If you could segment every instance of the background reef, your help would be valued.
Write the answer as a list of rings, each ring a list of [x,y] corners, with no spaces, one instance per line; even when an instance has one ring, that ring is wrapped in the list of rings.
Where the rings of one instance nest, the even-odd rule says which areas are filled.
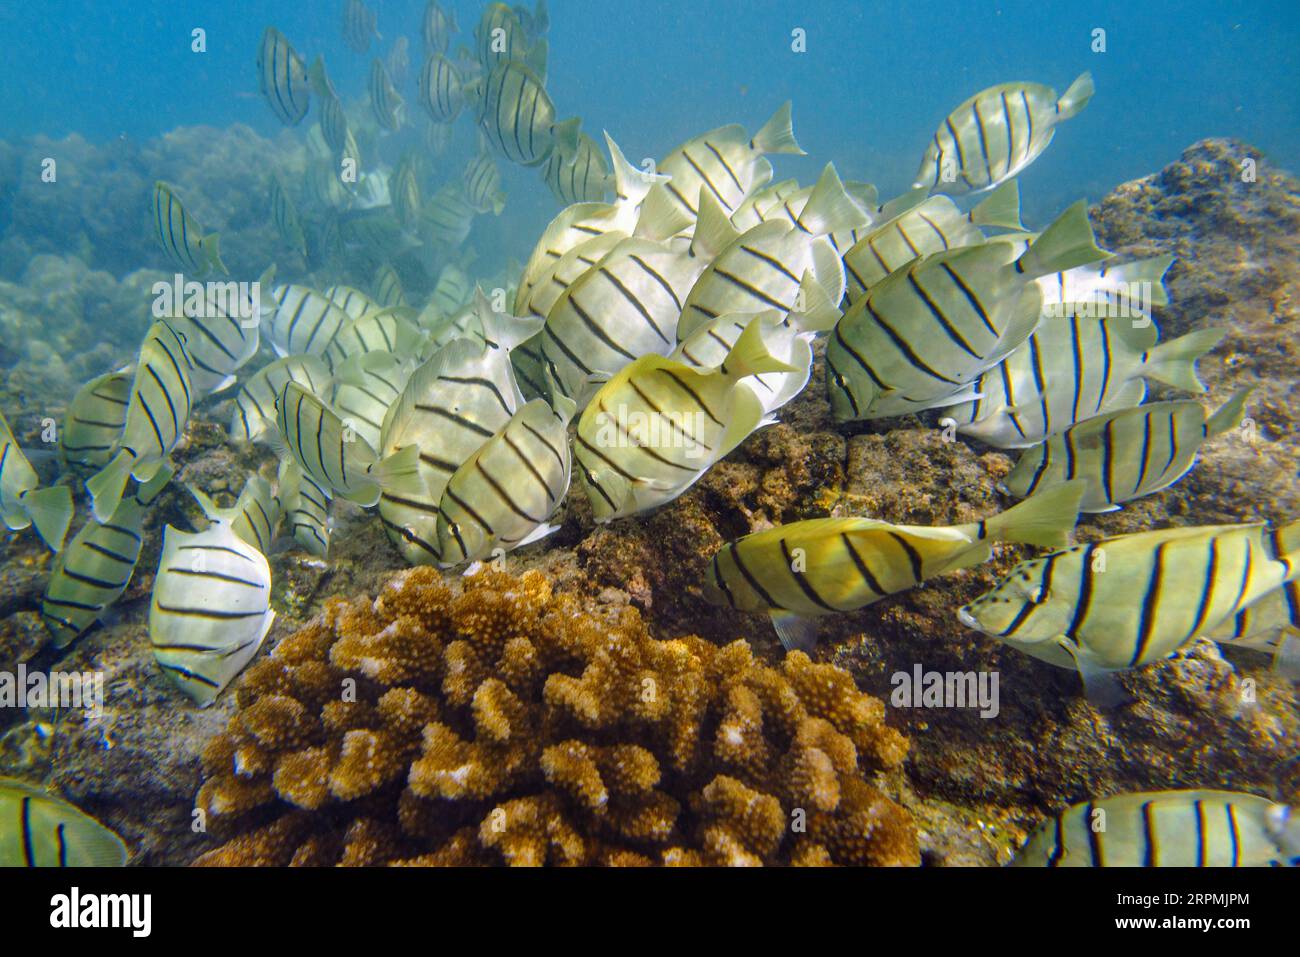
[[[657,734],[614,721],[608,736],[548,700],[543,672],[508,688],[532,721],[553,722],[516,765],[520,776],[474,795],[435,799],[462,806],[436,826],[420,811],[433,794],[406,794],[393,769],[427,767],[428,756],[484,747],[493,720],[481,721],[469,685],[448,691],[446,657],[461,628],[428,611],[420,627],[451,639],[427,674],[384,677],[339,649],[382,633],[390,578],[403,567],[376,522],[343,504],[328,562],[292,550],[272,556],[278,621],[261,662],[208,712],[184,704],[153,664],[144,621],[162,524],[192,525],[199,513],[178,481],[150,516],[139,570],[114,619],[56,660],[37,611],[50,557],[31,536],[8,536],[0,546],[0,668],[19,662],[106,673],[107,721],[87,727],[80,716],[1,715],[0,772],[42,777],[122,834],[144,864],[266,857],[310,861],[484,860],[681,860],[850,861],[830,840],[773,843],[762,819],[740,826],[732,812],[740,798],[768,809],[767,825],[816,794],[798,756],[838,784],[840,800],[882,808],[893,840],[875,861],[999,864],[1042,814],[1094,794],[1213,785],[1300,801],[1300,774],[1292,764],[1300,722],[1295,686],[1270,673],[1263,658],[1202,642],[1181,656],[1121,679],[1134,701],[1106,713],[1089,707],[1075,677],[959,627],[953,610],[993,585],[1023,553],[1008,546],[992,561],[853,614],[827,619],[812,662],[783,658],[767,620],[713,609],[700,598],[703,565],[722,542],[768,525],[830,514],[870,514],[896,523],[943,524],[980,519],[1006,506],[993,489],[1015,459],[964,440],[947,441],[934,415],[836,426],[824,398],[820,360],[811,387],[683,497],[652,515],[595,528],[582,496],[570,496],[562,530],[540,547],[509,556],[507,567],[544,607],[573,607],[649,659],[677,647],[711,683],[696,729],[706,743],[746,709],[720,675],[727,669],[797,686],[795,673],[832,663],[852,677],[844,695],[875,716],[855,733],[805,701],[805,711],[853,743],[853,769],[841,744],[821,743],[829,771],[789,720],[771,736],[764,761],[742,767],[704,749],[680,771]],[[1300,252],[1300,183],[1241,142],[1203,140],[1158,173],[1117,187],[1090,210],[1101,244],[1126,258],[1171,254],[1170,305],[1155,312],[1163,339],[1208,326],[1229,328],[1227,339],[1199,365],[1213,405],[1244,384],[1254,386],[1247,427],[1210,443],[1195,470],[1174,488],[1080,523],[1081,541],[1157,526],[1283,518],[1300,514],[1300,447],[1296,434]],[[232,271],[255,276],[264,264],[240,261],[238,250],[274,248],[261,197],[243,188],[270,145],[239,127],[183,130],[146,143],[59,143],[61,190],[46,190],[26,172],[49,145],[37,139],[0,147],[0,399],[21,442],[39,449],[42,420],[60,417],[78,382],[127,362],[147,324],[150,284],[167,273],[138,267],[160,261],[146,226],[126,236],[109,225],[142,217],[151,180],[181,166],[204,205],[191,211],[221,230]],[[201,406],[176,457],[180,481],[236,495],[246,471],[271,461],[225,443],[228,403]],[[890,708],[891,675],[920,663],[926,670],[999,672],[1001,713]],[[329,716],[307,689],[277,685],[279,668],[359,674],[366,720]],[[399,739],[370,792],[332,779],[361,753],[345,744],[351,731]],[[258,738],[256,716],[284,706],[279,697],[300,703],[301,717],[289,738]],[[611,806],[639,795],[643,832],[621,830],[591,805],[603,785]],[[578,682],[594,659],[574,638],[569,659],[543,670]],[[277,762],[306,771],[317,760],[316,790],[275,786]],[[229,769],[239,753],[257,764],[243,799],[231,799]],[[501,641],[492,660],[476,662],[477,690],[508,664]],[[213,811],[208,834],[191,829],[199,787],[201,806]],[[563,821],[542,852],[533,820]],[[492,838],[491,813],[501,806],[512,826]],[[1255,182],[1243,182],[1240,163],[1249,156],[1259,164]],[[440,720],[455,737],[430,741],[426,728]],[[503,579],[469,584],[500,596]],[[853,738],[869,725],[877,744]],[[279,711],[263,730],[282,728]]]

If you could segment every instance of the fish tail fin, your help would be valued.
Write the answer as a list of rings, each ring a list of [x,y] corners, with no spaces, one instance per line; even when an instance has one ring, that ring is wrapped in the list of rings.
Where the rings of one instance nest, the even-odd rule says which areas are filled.
[[[552,132],[555,142],[554,149],[559,152],[562,160],[566,162],[576,154],[579,144],[579,133],[582,120],[578,117],[572,117],[553,125]]]
[[[1162,279],[1173,261],[1173,256],[1156,256],[1123,264],[1107,270],[1107,277],[1116,276],[1124,283],[1148,283],[1151,289],[1150,302],[1154,305],[1164,306],[1169,304],[1168,294]]]
[[[420,448],[416,443],[404,447],[376,464],[373,471],[373,476],[383,489],[400,494],[417,495],[428,495],[427,485],[420,473]]]
[[[156,499],[170,482],[175,470],[169,460],[162,463],[154,475],[147,481],[140,484],[136,489],[135,497],[140,506],[148,506]]]
[[[72,517],[74,508],[70,489],[66,486],[55,486],[47,488],[30,490],[21,497],[21,504],[37,533],[50,549],[56,553],[61,551]]]
[[[762,319],[761,315],[750,320],[722,363],[719,370],[723,375],[737,379],[760,373],[777,372],[793,372],[798,371],[794,367],[772,356],[762,337]]]
[[[98,522],[107,522],[119,505],[135,459],[127,450],[123,449],[116,453],[112,460],[86,482],[87,490],[92,498],[94,516]]]
[[[1204,329],[1192,332],[1156,346],[1147,351],[1143,372],[1144,376],[1174,387],[1193,393],[1202,393],[1206,391],[1197,374],[1196,365],[1197,360],[1213,349],[1226,334],[1227,329]]]
[[[506,204],[506,195],[503,191],[499,191],[491,197],[491,208],[493,215],[498,216],[503,212]]]
[[[1206,423],[1207,436],[1216,436],[1238,426],[1244,418],[1246,401],[1253,390],[1250,386],[1237,391],[1217,410],[1209,417]]]
[[[969,215],[970,222],[977,226],[1023,231],[1025,228],[1021,220],[1020,197],[1019,185],[1017,179],[1011,179],[994,190],[984,199],[972,208]]]
[[[806,270],[801,280],[796,309],[789,313],[790,322],[802,332],[822,332],[831,330],[842,316],[841,311],[831,300],[825,289],[817,279],[812,270]]]
[[[228,511],[220,508],[211,497],[191,483],[185,483],[185,487],[195,499],[206,517],[213,521],[225,521],[229,519]]]
[[[1091,72],[1085,72],[1078,76],[1057,102],[1059,116],[1061,120],[1072,118],[1084,109],[1095,92],[1095,88]]]
[[[823,235],[838,231],[855,229],[866,224],[867,216],[846,190],[832,163],[828,163],[824,169],[798,218],[798,226],[813,235]]]
[[[1086,201],[1080,199],[1066,210],[1034,240],[1017,262],[1017,268],[1028,280],[1053,273],[1104,260],[1112,255],[1098,246],[1087,213]]]
[[[1068,543],[1070,533],[1076,524],[1081,501],[1087,485],[1086,480],[1074,480],[1033,496],[1005,511],[986,520],[985,529],[987,536],[998,541],[1021,543],[1051,548],[1062,547]]]
[[[326,74],[322,55],[318,55],[308,68],[308,76],[311,88],[316,94],[324,99],[334,96],[334,92]]]
[[[751,147],[760,153],[767,154],[783,154],[806,155],[795,139],[792,127],[791,102],[787,100],[757,132],[750,142]]]
[[[669,178],[666,174],[648,173],[632,165],[608,132],[604,131],[604,139],[611,158],[611,162],[614,190],[618,198],[634,205],[640,203],[656,183],[666,182]]]
[[[221,259],[219,251],[219,236],[216,232],[203,237],[202,242],[209,264],[223,275],[230,275],[229,271]]]
[[[546,79],[549,55],[549,45],[547,40],[540,38],[527,53],[525,59],[525,63],[544,84]]]

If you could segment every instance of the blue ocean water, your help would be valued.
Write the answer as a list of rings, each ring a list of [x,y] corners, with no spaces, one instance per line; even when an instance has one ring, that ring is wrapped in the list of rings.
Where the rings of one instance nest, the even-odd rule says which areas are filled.
[[[1039,225],[1066,201],[1082,196],[1095,200],[1115,184],[1157,170],[1202,136],[1235,136],[1249,142],[1285,166],[1300,150],[1300,5],[1284,0],[1238,5],[1209,0],[1181,2],[1054,4],[1016,0],[997,2],[848,3],[835,0],[657,0],[653,3],[552,0],[549,89],[562,116],[579,115],[588,133],[610,130],[631,158],[659,156],[697,132],[731,122],[755,129],[785,98],[793,100],[795,132],[808,157],[780,157],[778,173],[808,181],[831,159],[844,177],[875,182],[886,197],[908,185],[929,136],[948,111],[971,93],[999,82],[1031,79],[1063,90],[1079,72],[1092,70],[1098,91],[1088,110],[1060,130],[1056,145],[1021,179],[1028,222]],[[281,129],[257,91],[255,59],[261,31],[275,24],[308,59],[322,53],[346,98],[363,96],[370,59],[402,34],[411,41],[410,103],[422,49],[419,32],[424,0],[374,0],[382,41],[363,57],[345,47],[340,27],[342,3],[269,0],[176,3],[169,0],[55,0],[32,5],[10,1],[0,6],[0,89],[5,90],[0,138],[77,133],[93,141],[120,136],[144,139],[183,125],[244,123],[270,137]],[[510,234],[538,229],[557,207],[532,170],[504,168],[511,199]],[[460,41],[470,45],[481,4],[462,1],[443,4],[459,16]],[[191,30],[206,30],[207,52],[191,52]],[[806,53],[792,52],[794,30],[806,30]],[[1095,30],[1104,30],[1105,51],[1094,52]],[[513,252],[520,255],[532,241],[521,238]]]

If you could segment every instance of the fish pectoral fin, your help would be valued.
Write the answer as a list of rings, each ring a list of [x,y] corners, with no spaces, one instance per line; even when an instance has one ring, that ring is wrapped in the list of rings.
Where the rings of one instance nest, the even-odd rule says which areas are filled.
[[[1122,686],[1116,677],[1116,671],[1103,668],[1093,662],[1087,652],[1064,636],[1057,640],[1063,649],[1070,653],[1074,660],[1084,686],[1085,695],[1090,705],[1100,710],[1110,710],[1131,702],[1133,698]]]
[[[806,618],[787,611],[770,611],[770,618],[785,651],[797,650],[808,651],[814,648],[817,643],[819,626],[815,619]]]
[[[67,532],[73,515],[74,507],[70,488],[66,486],[54,486],[29,491],[20,498],[20,503],[41,538],[51,550],[57,553],[62,550]]]
[[[536,542],[558,531],[561,526],[557,524],[542,523],[517,543],[514,547],[521,548]]]

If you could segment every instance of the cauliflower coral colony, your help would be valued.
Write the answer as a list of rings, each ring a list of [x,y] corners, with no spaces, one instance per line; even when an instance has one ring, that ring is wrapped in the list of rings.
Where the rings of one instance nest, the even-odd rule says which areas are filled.
[[[432,568],[416,567],[391,579],[377,599],[339,600],[249,669],[237,689],[238,711],[204,754],[205,780],[196,800],[216,846],[197,861],[209,865],[618,865],[687,864],[916,865],[920,856],[911,816],[872,784],[873,775],[901,765],[909,742],[884,724],[882,703],[858,690],[846,672],[795,652],[778,669],[756,660],[744,640],[720,647],[696,637],[653,639],[634,608],[603,619],[570,594],[555,594],[541,573],[514,575],[489,567],[452,588]]]

